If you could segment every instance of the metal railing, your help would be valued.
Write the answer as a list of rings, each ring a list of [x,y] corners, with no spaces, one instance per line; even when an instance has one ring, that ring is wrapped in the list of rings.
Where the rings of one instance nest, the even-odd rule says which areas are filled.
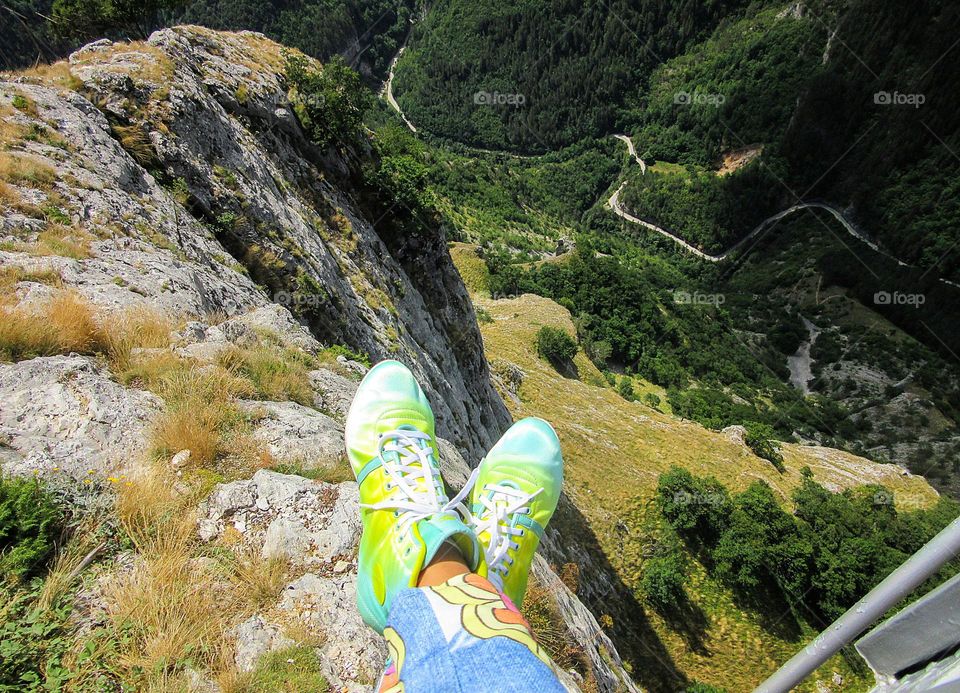
[[[830,658],[868,629],[872,624],[960,553],[960,517],[949,525],[823,632],[775,673],[755,689],[754,693],[787,693],[804,680]]]

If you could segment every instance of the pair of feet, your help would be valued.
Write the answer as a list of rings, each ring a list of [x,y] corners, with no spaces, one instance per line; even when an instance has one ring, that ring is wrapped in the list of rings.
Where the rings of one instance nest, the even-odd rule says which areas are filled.
[[[449,500],[440,473],[433,412],[426,397],[410,371],[400,362],[384,361],[372,368],[360,385],[347,418],[345,438],[348,456],[359,486],[363,527],[358,560],[358,606],[365,622],[382,634],[393,599],[400,590],[416,586],[420,574],[446,544],[456,546],[469,569],[490,581],[519,607],[523,602],[530,566],[542,535],[555,510],[562,485],[563,467],[558,438],[550,425],[541,419],[529,418],[514,424],[489,452],[461,492]]]

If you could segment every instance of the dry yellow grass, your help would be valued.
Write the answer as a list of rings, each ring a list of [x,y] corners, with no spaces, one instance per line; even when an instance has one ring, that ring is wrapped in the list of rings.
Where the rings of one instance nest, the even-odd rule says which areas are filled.
[[[213,467],[221,455],[227,452],[226,441],[232,429],[244,421],[233,401],[238,394],[249,394],[249,384],[221,368],[202,368],[197,364],[180,359],[171,371],[159,374],[159,381],[147,387],[163,396],[168,407],[155,423],[151,436],[151,449],[156,459],[168,459],[182,450],[191,450],[190,467]]]
[[[29,133],[29,128],[9,117],[12,113],[4,109],[0,109],[0,147],[6,149],[23,141]]]
[[[88,521],[76,530],[67,544],[58,551],[56,558],[45,579],[37,604],[40,609],[48,609],[60,599],[80,576],[83,570],[105,546],[96,535],[97,525],[95,521]]]
[[[122,528],[140,552],[149,553],[158,550],[156,542],[160,534],[173,535],[173,545],[188,544],[192,531],[188,531],[182,517],[185,510],[189,508],[193,499],[179,491],[176,476],[161,465],[152,465],[145,468],[136,476],[121,486],[117,498],[116,512]]]
[[[234,558],[229,567],[229,578],[235,589],[237,597],[252,611],[275,605],[284,587],[288,584],[291,566],[288,557],[281,555],[275,555],[264,558],[258,553],[248,548],[240,551]]]
[[[156,544],[158,550],[141,556],[131,571],[119,575],[107,590],[108,615],[121,643],[120,665],[130,672],[123,678],[131,683],[139,680],[138,672],[148,672],[163,682],[187,661],[202,663],[224,638],[225,614],[230,609],[226,601],[229,592],[212,589],[217,577],[206,564],[193,560],[187,542],[177,543],[175,534],[168,543]]]
[[[52,256],[65,257],[77,260],[82,260],[91,257],[93,253],[91,246],[93,239],[91,235],[79,227],[69,227],[53,223],[38,234],[34,242],[15,241],[3,243],[3,249],[8,251],[19,252],[38,257]],[[12,206],[28,212],[35,210],[24,210],[18,203]]]
[[[40,64],[32,68],[25,69],[16,73],[18,77],[24,78],[29,82],[78,91],[84,84],[70,70],[70,64],[64,60],[49,64]]]
[[[170,334],[181,322],[154,308],[146,306],[137,306],[115,314],[106,320],[105,331],[108,343],[108,350],[112,368],[115,373],[121,373],[131,366],[131,356],[135,349],[160,349],[170,346]]]
[[[56,172],[52,166],[30,155],[8,152],[0,152],[0,180],[22,186],[46,190],[51,188],[56,179]]]
[[[106,349],[107,337],[97,320],[93,309],[88,302],[73,292],[61,292],[44,305],[33,308],[20,308],[0,307],[0,357],[11,360],[73,352],[84,354],[95,353]]]
[[[52,224],[38,235],[37,243],[25,249],[31,254],[42,256],[55,256],[66,257],[77,260],[87,259],[92,256],[91,243],[93,237],[82,229],[67,227],[57,224]]]
[[[10,297],[19,282],[27,282],[40,283],[58,288],[62,288],[62,278],[59,273],[51,269],[30,270],[15,266],[0,267],[0,297]]]
[[[169,459],[182,450],[190,450],[190,464],[202,467],[212,466],[220,454],[225,415],[223,408],[206,406],[195,412],[185,408],[166,412],[160,417],[151,435],[152,447],[155,457]]]
[[[132,156],[136,162],[147,169],[156,163],[156,155],[149,137],[142,126],[135,124],[131,125],[112,125],[111,128],[124,150]]]
[[[139,85],[145,85],[155,88],[163,87],[169,82],[174,72],[173,62],[162,50],[143,41],[115,42],[106,48],[81,56],[75,66],[82,67],[94,64],[101,70],[130,76]]]
[[[132,569],[116,575],[105,591],[109,624],[119,651],[117,666],[124,671],[124,680],[137,684],[138,688],[162,690],[174,680],[186,661],[202,664],[209,660],[223,638],[232,607],[230,590],[217,589],[217,573],[209,563],[195,560],[195,518],[191,510],[197,499],[188,489],[185,493],[176,477],[159,465],[154,465],[120,488],[116,511],[122,527],[138,549],[138,558]]]
[[[222,353],[218,360],[219,364],[230,372],[247,379],[253,384],[258,398],[270,401],[279,401],[290,400],[305,405],[313,405],[313,391],[307,374],[313,363],[307,354],[279,346],[272,346],[268,344],[259,344],[252,347],[240,347],[234,346]]]

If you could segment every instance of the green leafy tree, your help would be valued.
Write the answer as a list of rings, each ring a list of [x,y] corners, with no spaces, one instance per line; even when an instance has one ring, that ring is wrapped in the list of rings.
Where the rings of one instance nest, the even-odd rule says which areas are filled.
[[[623,376],[619,381],[617,388],[617,390],[621,397],[628,401],[636,401],[636,396],[632,379],[627,376]]]
[[[661,557],[650,559],[644,568],[641,580],[641,586],[647,599],[654,608],[661,612],[674,610],[687,599],[684,587],[685,578],[680,560],[674,555]]]
[[[774,439],[776,434],[770,426],[757,422],[749,422],[744,425],[747,432],[745,438],[746,445],[759,457],[770,461],[779,472],[785,472],[784,459],[781,453],[779,444]]]
[[[688,470],[678,467],[673,467],[666,473],[661,475],[658,482],[657,501],[661,511],[673,528],[682,535],[698,539],[711,546],[726,528],[732,508],[728,492],[714,477],[694,477]]]
[[[549,361],[555,366],[567,363],[576,355],[578,349],[576,341],[565,331],[559,328],[544,326],[539,329],[536,338],[536,346],[538,354],[543,358]]]
[[[310,139],[324,150],[334,145],[342,149],[352,146],[363,136],[363,116],[371,102],[371,93],[363,86],[359,74],[353,70],[339,57],[334,57],[319,69],[313,67],[311,61],[302,55],[290,52],[286,54],[285,73],[291,89],[291,99],[294,109]]]

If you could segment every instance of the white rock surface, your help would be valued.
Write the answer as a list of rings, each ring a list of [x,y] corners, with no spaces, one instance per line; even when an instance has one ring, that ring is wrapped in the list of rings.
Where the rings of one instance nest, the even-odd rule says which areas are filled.
[[[161,410],[162,401],[151,393],[125,388],[111,380],[108,373],[91,358],[76,356],[58,356],[31,360],[14,364],[0,364],[0,436],[6,438],[9,458],[2,467],[7,474],[43,474],[65,473],[76,479],[86,479],[91,469],[100,477],[125,469],[141,460],[151,419]]]
[[[255,437],[266,443],[271,454],[279,461],[298,465],[305,469],[326,469],[345,463],[342,426],[331,418],[315,410],[293,402],[272,402],[248,401],[240,403],[242,407],[253,415],[256,421]]]

